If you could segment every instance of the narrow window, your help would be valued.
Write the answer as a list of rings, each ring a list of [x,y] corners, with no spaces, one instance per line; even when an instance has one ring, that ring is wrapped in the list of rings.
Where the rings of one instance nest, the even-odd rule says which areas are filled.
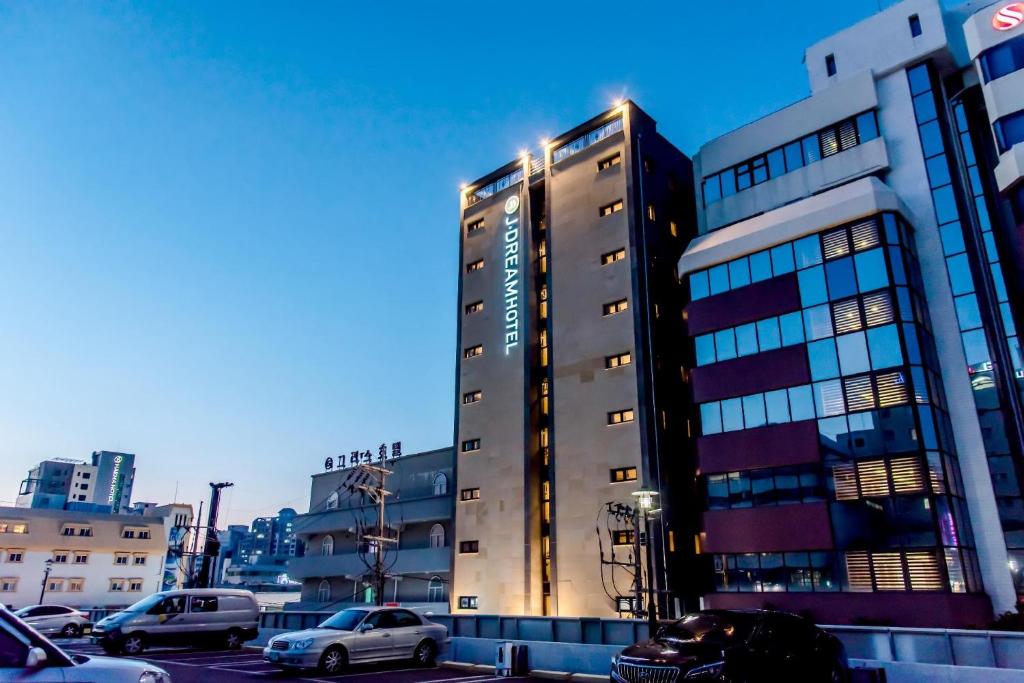
[[[646,173],[653,173],[656,169],[656,164],[652,158],[644,156],[643,161],[643,168]]]
[[[827,75],[830,77],[835,76],[837,72],[836,63],[834,54],[830,54],[825,57],[825,63]]]
[[[480,259],[469,263],[466,266],[466,272],[470,273],[482,270],[484,266],[484,259]]]
[[[483,218],[481,218],[467,224],[466,231],[468,236],[477,233],[485,228],[485,222]]]
[[[623,204],[622,200],[616,200],[616,201],[599,208],[599,216],[604,217],[620,211],[622,210]]]
[[[621,468],[615,468],[610,470],[610,483],[617,483],[633,481],[637,480],[637,467],[623,467]]]
[[[621,248],[616,250],[606,253],[601,256],[601,265],[608,265],[625,259],[625,248]]]
[[[621,155],[617,151],[616,153],[599,161],[597,165],[598,167],[598,172],[603,171],[614,167],[620,165],[621,161]]]
[[[678,226],[676,221],[669,221],[669,232],[672,237],[678,237]]]
[[[916,37],[922,35],[922,29],[920,20],[918,14],[912,14],[908,19],[909,26],[912,37]]]
[[[472,541],[461,541],[459,545],[459,552],[462,554],[479,553],[479,541],[475,540]]]
[[[474,610],[478,608],[478,600],[477,596],[459,596],[459,609],[472,609]]]
[[[603,316],[609,316],[624,311],[628,309],[628,303],[627,299],[621,299],[616,301],[604,304],[603,307]]]
[[[465,312],[467,315],[479,312],[483,310],[484,306],[483,301],[476,301],[465,306]]]
[[[609,412],[607,415],[607,424],[611,425],[615,425],[630,422],[632,422],[634,418],[634,413],[633,409],[624,409],[622,410]]]
[[[461,446],[462,452],[466,453],[479,451],[481,447],[481,440],[478,438],[463,441]]]
[[[630,351],[605,357],[605,365],[606,369],[611,369],[620,367],[631,363],[631,356]]]
[[[477,346],[467,347],[464,351],[463,357],[467,359],[480,356],[483,354],[483,345],[475,345]]]
[[[461,501],[472,501],[480,499],[480,488],[467,488],[460,491],[460,497]]]
[[[482,390],[475,390],[463,394],[463,404],[470,404],[478,402],[482,399]]]

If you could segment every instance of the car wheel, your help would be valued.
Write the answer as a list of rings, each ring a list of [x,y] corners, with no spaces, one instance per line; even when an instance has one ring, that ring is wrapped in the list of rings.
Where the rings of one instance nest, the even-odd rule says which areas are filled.
[[[236,650],[241,648],[244,642],[242,634],[238,629],[230,629],[226,634],[224,638],[224,646],[230,650]]]
[[[347,653],[343,647],[335,646],[328,647],[320,658],[319,664],[319,668],[326,673],[331,674],[335,674],[340,672],[347,666],[348,660]]]
[[[77,624],[73,623],[68,623],[62,628],[60,632],[60,636],[64,638],[76,638],[80,636],[80,628]]]
[[[420,666],[432,666],[436,658],[437,650],[435,644],[429,640],[425,640],[418,645],[413,656],[415,663]]]
[[[121,645],[121,651],[125,654],[132,656],[140,654],[145,650],[145,640],[143,634],[131,634],[125,637]]]

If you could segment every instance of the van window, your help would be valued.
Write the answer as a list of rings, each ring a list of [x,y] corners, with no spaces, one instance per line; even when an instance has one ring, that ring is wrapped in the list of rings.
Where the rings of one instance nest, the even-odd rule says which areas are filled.
[[[228,596],[220,596],[220,611],[250,611],[254,609],[253,601],[246,597],[241,596],[226,595]]]
[[[396,623],[396,627],[401,627],[420,626],[421,624],[420,619],[410,612],[402,610],[398,610],[394,612]]]
[[[167,615],[184,613],[185,609],[185,596],[181,595],[165,598],[148,610],[148,614],[155,615]]]
[[[190,611],[194,613],[205,612],[216,612],[218,609],[218,598],[215,596],[192,596],[190,604]]]

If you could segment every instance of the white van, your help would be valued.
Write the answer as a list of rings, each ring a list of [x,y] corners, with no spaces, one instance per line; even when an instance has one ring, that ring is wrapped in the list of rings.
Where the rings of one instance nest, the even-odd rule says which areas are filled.
[[[92,641],[98,644],[107,652],[137,655],[150,645],[175,645],[220,646],[230,649],[240,648],[244,642],[256,638],[258,633],[259,607],[251,591],[230,589],[182,589],[155,593],[120,612],[100,620],[93,628]]]

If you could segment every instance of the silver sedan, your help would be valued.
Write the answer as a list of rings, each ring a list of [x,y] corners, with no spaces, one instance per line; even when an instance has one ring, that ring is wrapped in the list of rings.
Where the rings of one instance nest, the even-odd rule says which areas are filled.
[[[363,663],[405,659],[410,659],[422,666],[432,665],[440,649],[448,644],[448,632],[445,626],[433,623],[408,609],[368,607],[346,609],[331,616],[316,628],[293,632],[273,637],[263,651],[264,661],[284,669],[318,668],[331,675],[340,672],[350,663]]]
[[[57,636],[67,638],[76,638],[91,631],[91,624],[88,613],[69,607],[57,605],[34,605],[17,610],[14,614],[39,632],[48,636]]]

